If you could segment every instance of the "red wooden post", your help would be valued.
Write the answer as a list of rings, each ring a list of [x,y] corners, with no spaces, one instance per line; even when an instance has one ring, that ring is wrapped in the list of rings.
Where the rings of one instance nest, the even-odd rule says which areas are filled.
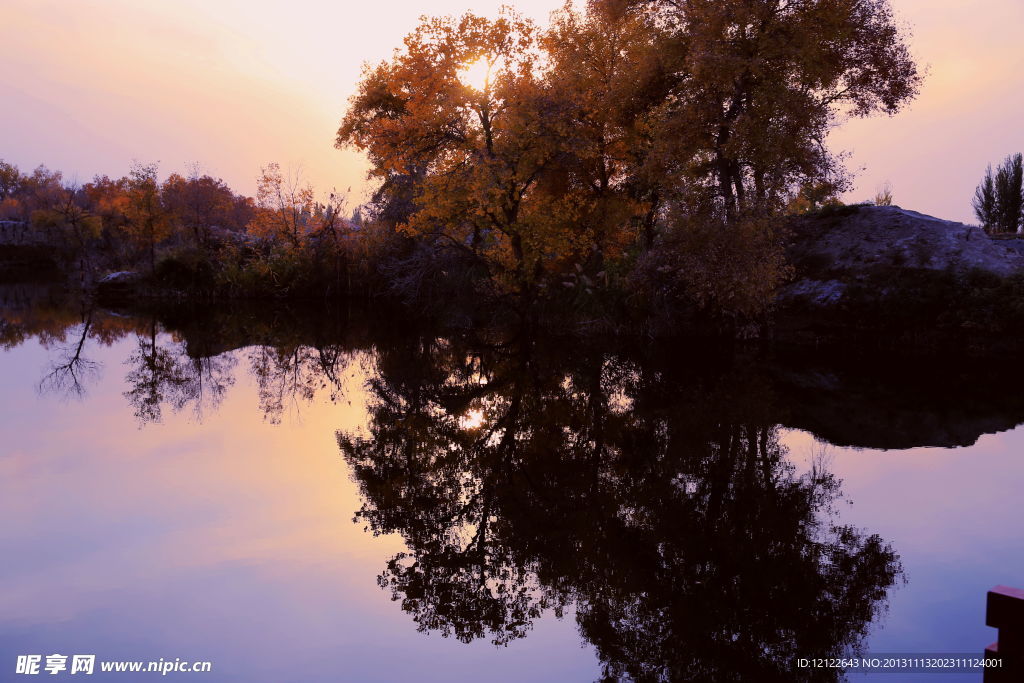
[[[986,625],[998,629],[998,640],[987,647],[985,651],[985,658],[1000,657],[1005,661],[1002,668],[985,669],[984,683],[999,683],[1024,680],[1024,612],[1024,590],[1000,585],[987,592]]]

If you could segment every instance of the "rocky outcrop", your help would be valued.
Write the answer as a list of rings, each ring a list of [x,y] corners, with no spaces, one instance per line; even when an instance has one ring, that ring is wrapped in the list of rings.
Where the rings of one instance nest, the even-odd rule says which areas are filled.
[[[847,206],[794,220],[788,256],[795,268],[796,278],[781,291],[780,302],[798,300],[821,306],[834,305],[843,299],[850,285],[876,278],[882,281],[895,273],[918,271],[942,272],[954,275],[981,272],[1004,278],[1024,271],[1024,241],[991,239],[980,227],[940,219],[894,206]]]
[[[124,297],[132,294],[142,281],[142,277],[138,272],[132,271],[117,271],[109,274],[103,277],[96,282],[96,290],[97,295],[108,298],[115,297]]]

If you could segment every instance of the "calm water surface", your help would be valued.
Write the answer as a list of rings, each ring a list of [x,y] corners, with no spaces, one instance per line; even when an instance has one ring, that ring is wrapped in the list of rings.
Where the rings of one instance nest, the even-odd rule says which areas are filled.
[[[354,316],[290,311],[197,311],[141,315],[8,296],[0,329],[0,665],[7,681],[18,654],[95,653],[99,660],[210,660],[212,674],[170,674],[169,679],[223,681],[584,681],[605,678],[652,680],[803,680],[792,672],[792,658],[852,652],[980,652],[996,635],[984,625],[984,592],[996,584],[1023,585],[1024,402],[1019,381],[1003,364],[965,366],[962,358],[912,363],[816,354],[758,356],[678,347],[634,352],[467,329],[443,334]],[[92,680],[129,680],[130,675],[97,673]]]

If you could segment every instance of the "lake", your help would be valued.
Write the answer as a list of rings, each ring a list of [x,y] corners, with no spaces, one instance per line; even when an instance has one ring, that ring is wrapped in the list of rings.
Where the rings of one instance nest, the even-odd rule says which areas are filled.
[[[1024,428],[1023,373],[1008,360],[843,349],[771,349],[690,342],[652,344],[547,338],[519,329],[483,329],[468,321],[432,329],[380,311],[233,304],[140,311],[70,303],[45,292],[7,288],[0,323],[0,660],[8,674],[22,655],[96,654],[96,680],[135,680],[131,675],[99,672],[99,661],[209,661],[211,673],[169,673],[168,679],[226,681],[341,681],[838,680],[841,670],[794,670],[794,660],[857,653],[980,653],[997,635],[985,625],[985,592],[995,584],[1024,585]],[[886,674],[850,674],[850,680],[897,680]],[[978,680],[978,674],[949,674],[943,681]]]

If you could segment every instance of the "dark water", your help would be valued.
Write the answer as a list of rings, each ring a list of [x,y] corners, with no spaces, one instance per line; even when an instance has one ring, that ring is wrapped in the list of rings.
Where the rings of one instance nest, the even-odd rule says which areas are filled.
[[[655,349],[539,338],[519,330],[423,329],[383,315],[241,306],[144,314],[59,303],[18,292],[7,296],[0,336],[0,678],[13,678],[18,654],[96,654],[98,660],[209,660],[213,672],[172,674],[168,678],[211,681],[574,680],[836,680],[840,672],[794,672],[794,659],[864,652],[977,653],[996,637],[984,624],[984,592],[996,584],[1024,585],[1023,507],[1024,391],[1012,363],[827,351],[790,353],[673,345]],[[96,674],[91,680],[137,680],[130,674]]]

